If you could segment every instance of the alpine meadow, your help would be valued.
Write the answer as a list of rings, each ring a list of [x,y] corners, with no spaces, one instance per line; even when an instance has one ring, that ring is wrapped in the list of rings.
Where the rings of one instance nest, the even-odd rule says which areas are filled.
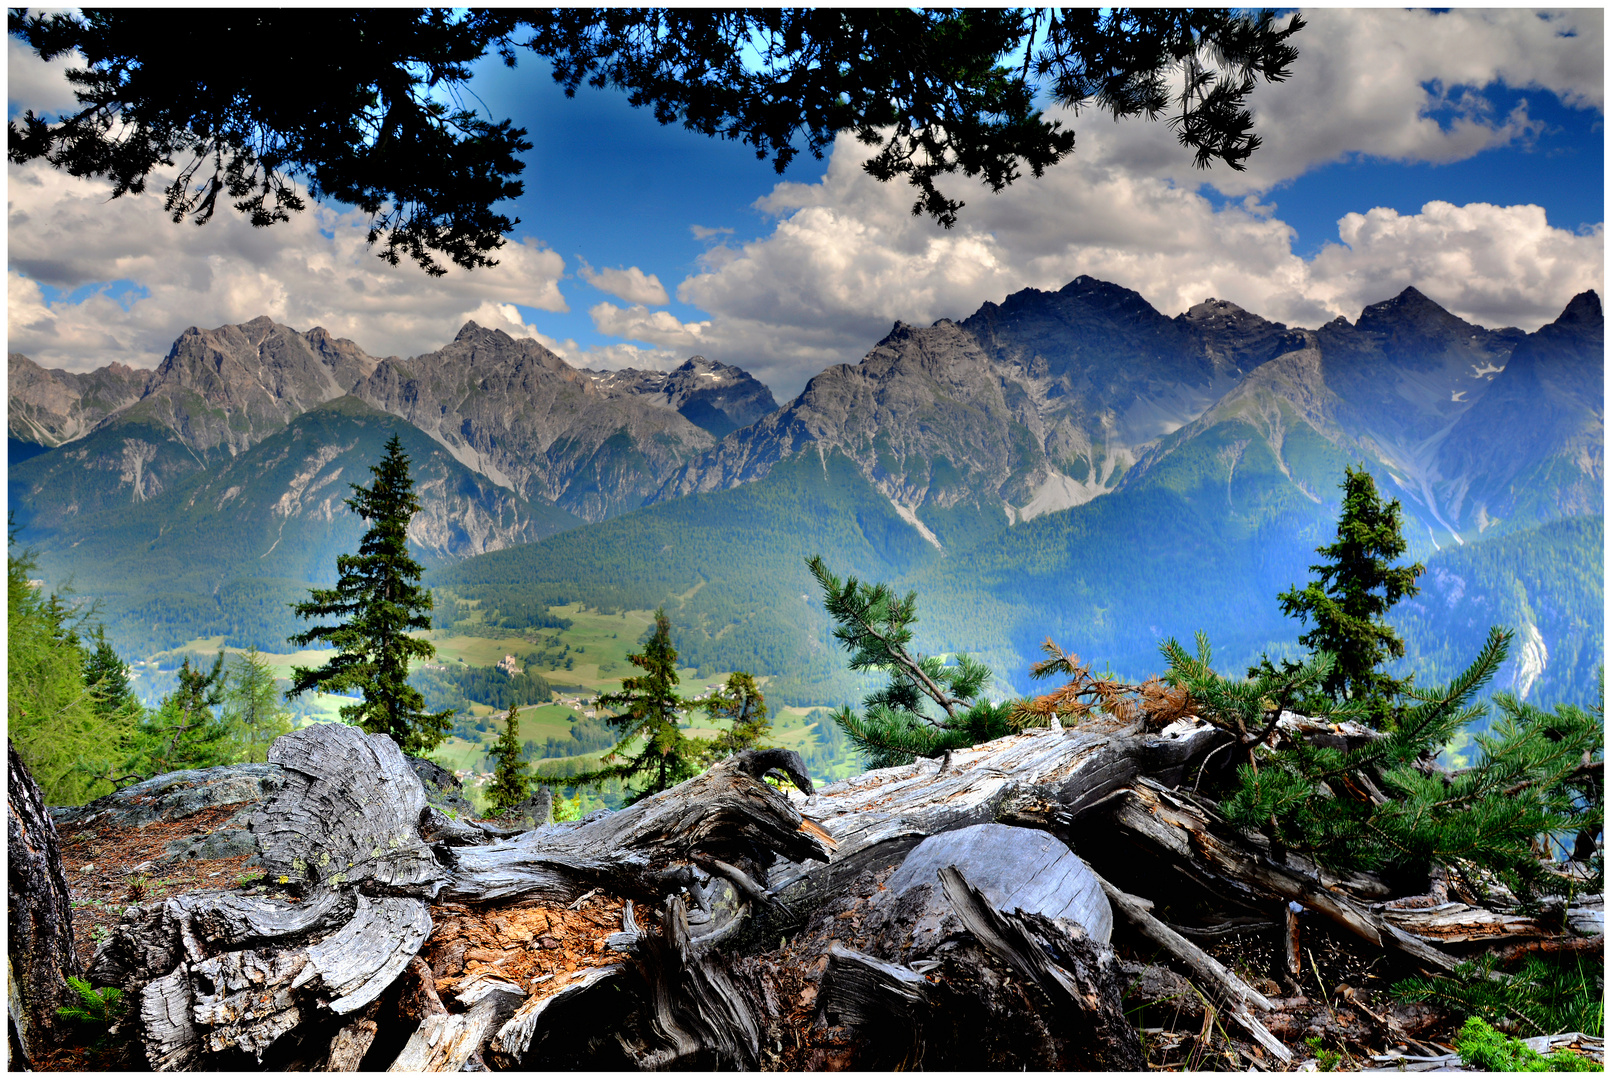
[[[1604,1068],[1604,13],[1598,9],[355,9],[19,10],[8,14],[8,1065],[50,1071],[1008,1070],[1080,1071],[1597,1070]]]

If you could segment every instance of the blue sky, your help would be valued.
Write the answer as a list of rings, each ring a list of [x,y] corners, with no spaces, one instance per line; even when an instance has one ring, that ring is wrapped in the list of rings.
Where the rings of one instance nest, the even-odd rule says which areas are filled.
[[[1602,11],[1550,15],[1486,9],[1432,12],[1322,10],[1309,13],[1292,82],[1258,91],[1253,102],[1265,145],[1245,174],[1194,171],[1164,124],[1116,123],[1094,112],[1067,119],[1078,135],[1074,158],[997,196],[952,185],[970,203],[954,231],[911,217],[906,187],[877,184],[860,171],[863,148],[843,139],[825,162],[802,156],[782,178],[744,146],[661,126],[618,94],[584,87],[568,101],[540,63],[485,64],[472,87],[491,112],[526,128],[534,145],[514,212],[521,220],[497,270],[431,280],[409,267],[388,269],[363,248],[361,221],[328,207],[268,231],[221,219],[203,229],[169,224],[151,197],[106,203],[104,187],[10,166],[8,243],[10,347],[49,365],[84,370],[112,361],[152,367],[181,330],[268,315],[301,329],[321,324],[378,355],[423,353],[448,340],[466,317],[540,339],[577,365],[667,367],[696,352],[750,368],[786,399],[828,363],[855,362],[896,322],[961,316],[1022,287],[1056,288],[1082,272],[1135,288],[1170,316],[1211,295],[1292,324],[1314,325],[1414,285],[1461,316],[1486,325],[1540,326],[1583,288],[1603,289],[1604,147]],[[10,110],[65,104],[60,75],[11,46],[9,53]]]

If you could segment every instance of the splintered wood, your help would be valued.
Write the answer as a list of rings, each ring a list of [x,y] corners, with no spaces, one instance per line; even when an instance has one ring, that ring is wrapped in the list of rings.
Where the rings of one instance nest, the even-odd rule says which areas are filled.
[[[532,904],[494,908],[477,908],[456,903],[433,907],[434,928],[421,953],[430,966],[440,995],[446,998],[457,988],[480,975],[495,975],[521,987],[523,991],[541,996],[570,982],[567,977],[581,971],[620,962],[622,955],[608,948],[608,937],[623,929],[624,901],[618,898],[596,893],[574,910],[562,905]],[[655,933],[652,914],[641,910],[634,913],[640,927]]]

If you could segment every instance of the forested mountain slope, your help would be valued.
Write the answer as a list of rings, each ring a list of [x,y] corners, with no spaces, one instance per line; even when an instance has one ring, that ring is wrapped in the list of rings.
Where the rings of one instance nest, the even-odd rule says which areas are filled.
[[[72,578],[75,590],[99,602],[109,632],[124,651],[141,656],[198,637],[224,635],[230,643],[279,650],[288,634],[302,629],[286,605],[305,598],[309,585],[334,583],[336,555],[355,550],[365,524],[344,505],[352,482],[368,484],[385,442],[395,431],[411,458],[415,487],[424,507],[409,526],[414,556],[430,567],[582,524],[579,519],[549,504],[529,502],[470,471],[416,428],[346,395],[303,414],[282,431],[212,469],[196,472],[136,505],[73,515],[61,529],[35,521],[26,538],[38,549],[40,568],[53,581]],[[37,458],[12,471],[13,507],[19,504],[17,489],[46,458]]]

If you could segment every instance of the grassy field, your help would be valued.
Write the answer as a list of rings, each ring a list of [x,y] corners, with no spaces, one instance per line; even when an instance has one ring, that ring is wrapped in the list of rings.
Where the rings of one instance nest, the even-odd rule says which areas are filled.
[[[486,628],[486,636],[477,633],[479,615],[455,624],[455,631],[437,630],[423,635],[437,648],[436,662],[494,666],[507,655],[526,657],[535,651],[554,656],[561,650],[553,643],[568,647],[572,668],[532,666],[528,671],[567,689],[556,691],[553,704],[522,707],[519,737],[522,742],[564,738],[599,693],[620,690],[621,680],[638,670],[627,660],[653,622],[653,612],[635,611],[607,614],[573,605],[553,608],[552,614],[571,620],[570,628],[516,631],[498,627]],[[472,703],[469,715],[490,721],[475,740],[455,736],[447,739],[428,756],[453,772],[475,772],[496,743],[501,725],[491,720],[504,714],[484,704]],[[775,708],[769,744],[806,753],[816,742],[815,725],[807,720],[811,707]],[[301,697],[296,707],[303,723],[339,721],[338,709],[351,699],[311,691]],[[279,678],[289,679],[293,666],[316,667],[334,654],[332,650],[305,649],[291,653],[259,653]],[[682,694],[696,698],[725,683],[728,672],[696,680],[696,668],[679,668]],[[162,661],[181,655],[210,656],[218,651],[222,638],[200,638],[152,660]],[[685,731],[695,738],[711,738],[720,733],[703,715],[695,714]],[[856,770],[848,764],[831,768],[820,780],[837,779]],[[770,676],[758,674],[758,682],[764,693]]]

